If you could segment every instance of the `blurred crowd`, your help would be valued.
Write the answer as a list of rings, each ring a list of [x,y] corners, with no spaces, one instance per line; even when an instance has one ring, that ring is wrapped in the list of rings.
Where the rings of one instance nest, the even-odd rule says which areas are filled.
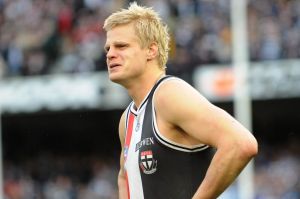
[[[19,162],[6,161],[4,165],[4,199],[118,199],[117,188],[118,161],[108,158],[104,158],[100,156],[91,156],[87,157],[77,156],[65,156],[50,154],[43,154],[35,158],[28,158]],[[255,174],[254,179],[256,199],[300,199],[300,157],[299,159],[300,150],[299,141],[294,141],[285,144],[268,146],[264,144],[260,145],[260,152],[255,161]],[[242,199],[237,197],[237,190],[233,185],[220,199]]]
[[[290,140],[287,144],[280,144],[276,146],[272,145],[267,146],[262,145],[259,156],[256,158],[255,163],[256,170],[255,171],[255,187],[257,196],[256,199],[300,199],[300,149],[299,142],[300,144],[300,139]]]
[[[79,73],[106,70],[104,47],[105,35],[102,29],[103,21],[110,13],[119,9],[129,2],[125,0],[0,0],[0,77],[28,76],[61,73]],[[4,187],[5,199],[117,199],[117,185],[116,178],[118,170],[118,163],[113,160],[99,157],[63,157],[51,154],[19,161],[6,161],[4,165]],[[230,0],[138,0],[141,4],[151,6],[160,13],[164,21],[169,25],[172,38],[170,57],[168,64],[169,73],[181,76],[190,74],[193,69],[201,64],[224,63],[229,63],[231,59]],[[249,54],[252,61],[300,58],[300,0],[248,0],[248,22]],[[255,163],[255,175],[256,199],[300,199],[300,149],[299,142],[285,146],[271,147],[262,147]]]
[[[93,156],[86,157],[78,156],[68,156],[43,154],[38,157],[32,158],[28,158],[19,162],[5,161],[4,166],[4,199],[117,199],[117,175],[118,171],[117,166],[118,164],[112,159]]]
[[[72,73],[105,70],[105,56],[103,49],[105,35],[102,29],[103,21],[111,12],[115,11],[128,4],[128,0],[12,0],[0,0],[0,76],[35,75],[58,73]],[[209,63],[229,63],[231,59],[230,1],[231,0],[139,0],[138,2],[144,5],[151,6],[160,13],[165,22],[169,25],[172,38],[170,58],[168,65],[169,73],[181,76],[192,71],[196,66]],[[248,0],[248,30],[250,53],[251,60],[300,58],[300,0]]]

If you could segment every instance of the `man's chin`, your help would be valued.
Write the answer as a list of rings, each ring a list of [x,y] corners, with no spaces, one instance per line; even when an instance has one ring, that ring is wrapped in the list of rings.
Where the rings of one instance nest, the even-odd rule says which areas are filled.
[[[118,83],[122,82],[122,78],[119,76],[115,74],[109,74],[109,77],[110,81],[115,82],[113,83]]]

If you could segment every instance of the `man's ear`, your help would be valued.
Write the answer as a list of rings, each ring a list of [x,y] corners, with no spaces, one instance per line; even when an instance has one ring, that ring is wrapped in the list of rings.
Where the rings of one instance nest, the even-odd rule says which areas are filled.
[[[148,48],[147,56],[147,60],[151,60],[156,58],[158,54],[158,46],[156,42],[152,42],[152,44],[151,42]]]

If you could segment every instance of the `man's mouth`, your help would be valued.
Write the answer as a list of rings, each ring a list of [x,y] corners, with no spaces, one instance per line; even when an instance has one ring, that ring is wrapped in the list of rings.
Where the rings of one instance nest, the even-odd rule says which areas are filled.
[[[109,67],[110,69],[114,68],[118,66],[120,66],[120,64],[114,63],[115,64],[110,64]]]

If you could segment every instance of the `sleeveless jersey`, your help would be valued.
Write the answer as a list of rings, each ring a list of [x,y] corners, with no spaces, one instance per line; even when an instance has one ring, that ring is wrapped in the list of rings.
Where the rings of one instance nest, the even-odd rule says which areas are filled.
[[[126,132],[124,148],[124,165],[126,174],[128,194],[130,199],[190,199],[194,194],[201,183],[204,177],[211,159],[211,148],[206,145],[199,145],[191,147],[176,143],[164,137],[160,132],[157,125],[154,104],[152,99],[156,89],[164,82],[176,77],[166,76],[158,81],[149,93],[140,106],[136,111],[133,101],[126,110]]]

